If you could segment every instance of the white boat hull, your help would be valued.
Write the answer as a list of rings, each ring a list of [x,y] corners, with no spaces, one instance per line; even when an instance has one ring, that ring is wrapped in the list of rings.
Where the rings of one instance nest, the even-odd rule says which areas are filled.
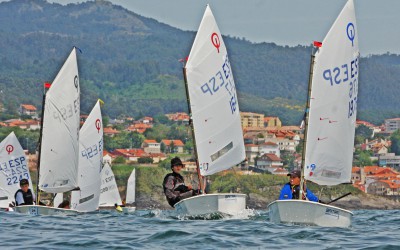
[[[134,213],[136,211],[136,207],[121,207],[123,211],[123,213],[129,214],[130,213]]]
[[[25,206],[18,206],[13,208],[14,211],[18,213],[34,215],[75,215],[79,213],[78,211],[70,209],[57,208],[44,206],[32,205],[27,205]]]
[[[276,223],[287,223],[316,226],[329,227],[350,227],[353,213],[347,210],[336,207],[333,206],[315,202],[299,200],[277,200],[268,205],[270,221]]]
[[[246,194],[226,193],[221,194],[208,194],[191,197],[183,200],[175,204],[176,212],[180,215],[198,216],[212,214],[216,214],[229,215],[233,216],[238,214],[246,209]]]

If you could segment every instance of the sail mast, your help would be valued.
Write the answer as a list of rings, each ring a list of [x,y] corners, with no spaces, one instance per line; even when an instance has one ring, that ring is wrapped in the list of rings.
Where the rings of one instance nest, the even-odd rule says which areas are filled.
[[[40,197],[39,181],[40,175],[40,162],[41,158],[42,140],[43,130],[44,112],[45,108],[46,90],[46,83],[45,83],[43,92],[42,109],[42,114],[40,127],[39,144],[38,154],[37,167],[37,178],[36,197],[36,205],[40,204],[39,203]]]
[[[199,163],[198,158],[198,154],[197,149],[195,136],[193,123],[192,120],[192,113],[189,94],[187,78],[186,73],[186,67],[183,67],[183,74],[184,78],[185,90],[187,101],[189,116],[189,124],[193,140],[193,145],[195,158],[196,164],[197,173],[198,175],[199,187],[202,193],[204,193],[204,187],[202,181],[202,177],[200,173]]]
[[[312,82],[314,65],[315,59],[314,48],[312,44],[311,56],[310,69],[308,85],[307,98],[305,114],[304,121],[305,125],[303,143],[302,159],[301,164],[301,172],[300,185],[300,189],[299,200],[302,200],[303,196],[304,191],[305,193],[304,186],[304,169],[306,153],[307,137],[308,131],[309,111],[310,110],[311,94]]]

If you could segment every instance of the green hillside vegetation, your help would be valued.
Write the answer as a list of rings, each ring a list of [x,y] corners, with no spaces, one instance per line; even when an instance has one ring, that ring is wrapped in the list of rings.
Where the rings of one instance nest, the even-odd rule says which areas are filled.
[[[105,100],[104,114],[114,118],[123,115],[135,116],[139,114],[154,115],[178,111],[187,111],[182,75],[182,64],[177,61],[188,55],[195,33],[180,30],[139,15],[105,1],[93,1],[77,4],[62,5],[41,0],[14,0],[0,3],[0,102],[5,107],[7,114],[15,114],[20,103],[32,103],[40,108],[43,81],[52,81],[73,46],[79,47],[82,51],[78,56],[82,93],[81,103],[83,113],[89,112],[98,98]],[[310,47],[304,46],[287,47],[269,43],[254,44],[243,39],[224,37],[229,52],[242,111],[254,111],[264,113],[270,116],[280,116],[284,124],[298,124],[302,117],[306,95],[310,57]],[[380,124],[383,119],[400,115],[400,105],[397,100],[400,93],[399,85],[400,77],[400,55],[385,54],[365,57],[360,60],[359,118]]]

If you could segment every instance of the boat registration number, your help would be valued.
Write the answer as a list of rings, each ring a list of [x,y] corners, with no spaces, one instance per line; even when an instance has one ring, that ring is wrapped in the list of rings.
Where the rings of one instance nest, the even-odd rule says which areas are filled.
[[[339,211],[331,208],[326,208],[325,214],[328,215],[338,218],[339,218]]]

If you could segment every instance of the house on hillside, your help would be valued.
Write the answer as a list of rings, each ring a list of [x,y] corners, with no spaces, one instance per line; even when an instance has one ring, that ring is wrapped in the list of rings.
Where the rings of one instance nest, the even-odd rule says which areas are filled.
[[[150,157],[150,154],[146,153],[143,149],[134,148],[132,149],[116,149],[111,153],[116,156],[120,156],[124,157],[127,161],[130,161],[137,162],[139,158],[146,157]]]
[[[395,153],[387,153],[387,154],[379,156],[378,161],[379,166],[381,166],[390,167],[395,169],[400,170],[400,157],[399,155],[395,155]]]
[[[164,147],[164,152],[171,153],[183,153],[184,151],[184,143],[180,140],[169,140],[165,139],[161,141],[162,147]]]
[[[278,128],[282,127],[282,123],[279,118],[280,117],[264,117],[264,126],[267,127],[276,127]]]
[[[264,154],[256,160],[256,168],[262,169],[263,170],[267,170],[271,168],[275,169],[275,168],[279,167],[283,167],[283,164],[282,159],[274,154],[270,154],[266,153],[267,154]]]
[[[256,157],[259,155],[259,146],[255,144],[245,144],[245,151],[246,157],[249,163],[250,162],[254,162]]]
[[[147,140],[144,140],[141,146],[147,154],[148,153],[154,153],[156,154],[161,153],[161,143],[159,143],[155,140],[145,139]]]
[[[40,121],[38,120],[33,120],[31,119],[23,121],[23,120],[16,119],[6,121],[7,125],[8,123],[8,127],[18,127],[22,129],[29,130],[36,130],[40,129]]]
[[[259,153],[260,155],[269,154],[273,154],[277,156],[278,157],[280,157],[280,150],[278,144],[275,143],[271,141],[268,141],[259,145]]]
[[[400,118],[393,118],[389,119],[385,119],[385,131],[389,133],[392,133],[399,129],[400,129]]]
[[[170,114],[166,114],[166,117],[170,120],[178,123],[187,125],[188,124],[190,119],[189,115],[183,112],[178,112],[176,113]]]
[[[28,104],[21,104],[18,110],[18,112],[22,115],[26,115],[34,117],[37,117],[37,109],[34,105]]]
[[[105,164],[107,163],[111,165],[112,162],[115,157],[114,155],[110,153],[106,150],[103,150],[103,163]]]
[[[108,136],[113,137],[116,135],[120,133],[121,132],[117,130],[110,127],[105,127],[103,130],[103,132],[104,136]]]

